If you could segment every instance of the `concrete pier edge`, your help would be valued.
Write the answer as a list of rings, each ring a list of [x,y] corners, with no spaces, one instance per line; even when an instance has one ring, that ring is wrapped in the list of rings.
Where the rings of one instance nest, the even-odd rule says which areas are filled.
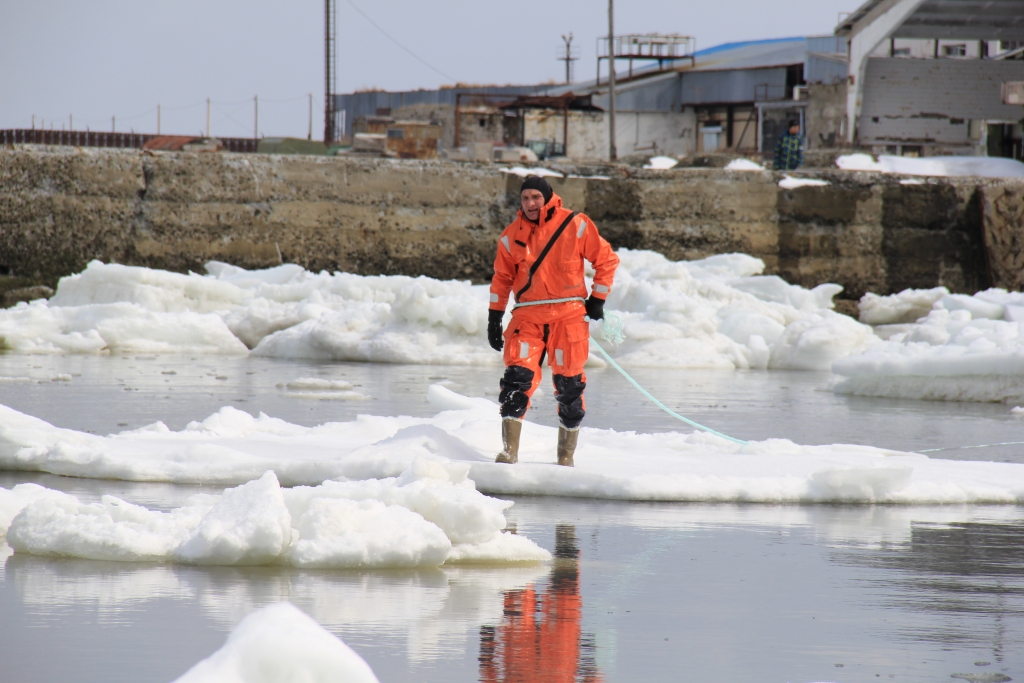
[[[91,259],[201,274],[206,261],[221,260],[249,269],[291,262],[309,269],[489,281],[496,239],[504,225],[514,217],[520,179],[495,164],[216,153],[143,153],[125,150],[17,147],[0,150],[0,294],[19,299],[56,287],[59,278],[82,270]],[[943,285],[953,291],[971,293],[992,286],[1020,290],[1024,268],[1024,179],[932,178],[900,183],[908,177],[827,169],[806,169],[789,175],[825,180],[830,184],[786,190],[777,186],[783,173],[700,168],[653,171],[624,166],[568,165],[557,167],[571,177],[549,179],[566,204],[589,215],[615,247],[656,250],[671,259],[695,259],[726,252],[743,252],[764,259],[767,273],[807,287],[830,281],[844,286],[843,299],[857,300],[866,292],[885,293]]]

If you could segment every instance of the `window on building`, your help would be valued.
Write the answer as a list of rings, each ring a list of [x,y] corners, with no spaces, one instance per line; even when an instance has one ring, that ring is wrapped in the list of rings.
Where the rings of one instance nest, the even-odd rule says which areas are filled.
[[[481,117],[478,121],[479,127],[486,127],[486,119]]]
[[[966,57],[966,45],[962,44],[957,45],[946,45],[942,47],[943,53],[946,57]]]
[[[892,50],[892,56],[897,57],[907,57],[911,56],[911,50],[908,46],[903,48],[897,48]]]

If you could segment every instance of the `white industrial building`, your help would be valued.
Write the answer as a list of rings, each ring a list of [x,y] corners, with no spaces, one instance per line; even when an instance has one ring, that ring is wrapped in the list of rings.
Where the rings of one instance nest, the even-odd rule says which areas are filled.
[[[975,154],[1021,158],[1021,122],[1024,106],[1003,103],[1004,83],[1024,81],[1024,0],[869,0],[837,26],[835,34],[849,41],[843,137],[848,143],[903,154]]]

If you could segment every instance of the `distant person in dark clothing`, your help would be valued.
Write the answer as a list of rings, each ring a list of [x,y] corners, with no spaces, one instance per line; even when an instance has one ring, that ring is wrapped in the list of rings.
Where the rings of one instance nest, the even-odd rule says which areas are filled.
[[[802,165],[802,157],[800,127],[798,121],[790,120],[787,132],[779,138],[775,147],[773,169],[778,170],[794,170]]]

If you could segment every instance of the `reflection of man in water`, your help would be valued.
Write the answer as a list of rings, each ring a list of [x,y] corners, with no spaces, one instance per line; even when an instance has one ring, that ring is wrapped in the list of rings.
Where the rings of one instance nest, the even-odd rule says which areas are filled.
[[[581,633],[582,602],[579,590],[578,550],[574,525],[557,525],[556,530],[555,562],[548,587],[540,596],[533,587],[505,592],[503,623],[498,628],[487,626],[481,628],[480,679],[483,683],[569,683],[573,682],[596,683],[601,680],[594,659],[593,635]]]

